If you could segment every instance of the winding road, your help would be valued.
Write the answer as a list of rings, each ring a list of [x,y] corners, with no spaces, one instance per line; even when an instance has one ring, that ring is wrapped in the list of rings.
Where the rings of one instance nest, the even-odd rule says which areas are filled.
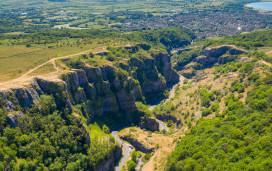
[[[131,146],[131,145],[124,142],[118,137],[117,132],[119,131],[112,131],[111,135],[115,138],[115,140],[123,146],[124,154],[121,160],[118,165],[118,166],[115,167],[115,171],[121,171],[122,168],[125,163],[129,157],[131,153],[133,150],[133,146]]]
[[[120,130],[129,126],[121,125],[123,126],[119,126],[119,128],[115,128],[111,133],[111,134],[115,139],[118,143],[120,143],[123,147],[124,154],[121,160],[118,165],[118,166],[115,167],[115,171],[121,171],[122,168],[129,157],[134,148],[134,147],[129,144],[126,143],[121,140],[117,134],[119,130]],[[170,91],[170,95],[166,100],[165,98],[164,102],[169,101],[173,96],[174,98],[175,93],[175,89],[179,84],[183,84],[184,78],[182,75],[179,75],[179,82],[172,86],[171,90]],[[157,119],[156,119],[159,123],[160,130],[164,130],[169,131],[167,126],[161,121]],[[153,110],[158,104],[157,104],[149,107],[149,110]]]

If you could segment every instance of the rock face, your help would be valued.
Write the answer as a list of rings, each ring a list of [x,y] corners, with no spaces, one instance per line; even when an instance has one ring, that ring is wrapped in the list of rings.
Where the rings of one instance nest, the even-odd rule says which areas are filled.
[[[157,118],[162,121],[167,122],[168,120],[172,120],[176,125],[177,128],[181,123],[181,121],[177,118],[175,116],[169,115],[164,115],[156,114],[156,118]]]
[[[227,53],[228,51],[229,55],[238,55],[244,53],[245,53],[247,52],[243,50],[236,47],[237,46],[231,45],[221,45],[223,46],[219,46],[208,48],[207,48],[204,50],[203,50],[202,54],[207,57],[217,58]]]
[[[195,74],[191,71],[202,69],[213,66],[216,63],[220,64],[224,64],[228,62],[234,61],[237,57],[236,55],[247,53],[247,52],[232,45],[221,45],[223,46],[219,46],[208,48],[206,48],[202,53],[203,55],[197,57],[190,63],[183,67],[182,75],[187,78],[191,78]]]
[[[154,54],[153,56],[155,59],[158,70],[162,75],[164,77],[167,84],[173,84],[178,82],[179,80],[179,75],[172,69],[171,60],[170,56],[168,54],[159,52],[158,54]]]
[[[167,88],[167,84],[171,84],[179,81],[179,75],[171,68],[170,58],[166,53],[158,52],[149,57],[141,58],[132,58],[126,65],[124,64],[122,68],[131,72],[133,68],[138,68],[131,74],[133,76],[125,75],[122,69],[107,65],[100,67],[85,66],[80,69],[75,69],[68,73],[61,75],[61,80],[47,80],[40,78],[36,78],[26,87],[18,88],[0,92],[0,96],[5,100],[5,107],[8,113],[15,111],[25,110],[31,106],[31,104],[36,104],[41,95],[52,95],[56,101],[57,109],[59,110],[67,108],[71,114],[73,110],[71,106],[84,103],[84,111],[87,113],[86,120],[94,116],[102,116],[114,113],[127,113],[136,111],[135,101],[140,101],[145,98],[148,101],[155,99],[164,97],[163,93]]]
[[[114,154],[112,156],[111,155],[109,159],[105,160],[98,166],[97,171],[110,171],[114,170],[115,162],[119,160],[117,159],[120,159],[122,155],[122,149],[118,144],[115,149]]]
[[[145,117],[141,120],[140,127],[140,128],[144,129],[142,128],[152,131],[160,131],[159,124],[159,123],[155,118],[149,117]]]
[[[7,117],[7,121],[11,126],[15,128],[16,127],[17,127],[18,120],[23,116],[23,113],[20,111],[16,112],[14,112],[8,115]]]
[[[150,153],[154,152],[155,148],[154,147],[150,147],[146,146],[142,143],[138,141],[137,140],[137,139],[127,135],[122,136],[120,138],[124,140],[129,142],[137,151],[140,151],[144,153]]]
[[[156,52],[152,54],[152,56],[141,59],[137,58],[131,58],[130,63],[131,68],[137,68],[136,73],[132,76],[136,79],[140,81],[141,88],[143,95],[147,101],[148,102],[162,98],[164,98],[164,92],[167,88],[167,85],[171,84],[176,83],[179,81],[179,77],[177,73],[172,68],[170,60],[170,56],[168,54],[160,52]]]

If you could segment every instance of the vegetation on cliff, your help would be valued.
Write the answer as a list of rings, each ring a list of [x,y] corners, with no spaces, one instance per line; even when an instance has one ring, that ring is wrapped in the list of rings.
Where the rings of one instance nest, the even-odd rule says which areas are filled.
[[[82,124],[81,119],[73,116],[64,108],[61,110],[56,110],[56,101],[54,97],[48,95],[44,95],[39,98],[39,103],[26,110],[24,115],[17,120],[17,127],[14,128],[9,126],[6,120],[7,114],[4,100],[1,96],[1,108],[0,112],[1,116],[1,122],[0,135],[1,133],[0,144],[1,148],[0,153],[0,170],[43,170],[48,167],[51,170],[58,170],[62,168],[71,169],[81,168],[83,169],[92,168],[94,169],[98,162],[91,161],[89,146],[87,133]]]
[[[229,37],[216,41],[209,41],[214,45],[219,45],[224,43],[235,44],[250,49],[249,53],[235,56],[234,62],[229,62],[223,65],[215,62],[216,67],[205,69],[198,69],[194,77],[192,77],[191,82],[185,84],[176,89],[177,93],[175,97],[169,102],[160,105],[153,110],[155,115],[170,115],[180,119],[182,123],[182,129],[189,129],[183,138],[178,141],[176,148],[168,158],[167,170],[262,170],[271,170],[272,143],[271,134],[271,97],[272,93],[271,84],[271,56],[260,51],[263,49],[256,49],[261,43],[264,47],[264,43],[270,45],[270,31],[261,31]],[[213,50],[219,54],[221,46],[212,47],[202,49],[202,52],[207,56],[205,49]],[[190,53],[196,53],[193,49]]]
[[[136,101],[144,102],[166,97],[167,85],[178,81],[178,75],[171,67],[170,56],[164,51],[154,49],[155,45],[162,43],[159,37],[163,32],[166,46],[166,38],[178,34],[182,35],[170,46],[180,46],[188,44],[192,37],[182,37],[183,29],[170,29],[169,33],[165,30],[161,32],[160,30],[152,32],[157,38],[151,45],[143,44],[138,44],[134,46],[116,47],[107,47],[108,52],[96,55],[83,55],[59,62],[64,72],[58,82],[40,79],[36,79],[27,87],[0,92],[1,101],[0,120],[1,125],[0,132],[0,170],[42,170],[46,169],[55,170],[65,169],[70,170],[86,170],[109,169],[113,168],[114,161],[120,156],[120,148],[109,134],[114,125],[129,122],[137,123],[146,111],[137,110]],[[18,45],[31,43],[30,48],[34,44],[60,43],[68,38],[79,39],[84,38],[86,43],[94,38],[117,38],[119,33],[112,33],[95,30],[75,31],[65,29],[56,31],[30,34],[26,35],[2,36],[3,39],[12,38]],[[146,38],[140,38],[144,42],[151,42]],[[106,118],[113,118],[109,123]],[[107,159],[112,163],[106,165]],[[103,118],[99,121],[98,117]]]
[[[224,100],[225,110],[221,113],[216,114],[217,117],[212,119],[201,119],[197,121],[197,126],[193,127],[190,131],[178,144],[175,150],[170,157],[168,163],[168,170],[200,170],[204,168],[214,170],[232,170],[236,169],[269,170],[272,168],[271,163],[271,149],[272,145],[271,132],[271,98],[271,74],[267,74],[264,78],[258,78],[255,80],[250,79],[250,85],[252,85],[254,89],[248,93],[244,103],[234,94],[230,93]],[[232,88],[238,84],[233,82],[229,91],[236,92],[240,90]],[[251,74],[249,77],[253,77]]]

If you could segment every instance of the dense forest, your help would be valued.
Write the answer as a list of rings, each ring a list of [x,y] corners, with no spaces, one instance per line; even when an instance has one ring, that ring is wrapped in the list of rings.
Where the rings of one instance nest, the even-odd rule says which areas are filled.
[[[0,111],[0,136],[0,170],[43,170],[47,168],[51,170],[60,170],[64,168],[68,170],[76,170],[80,169],[87,170],[95,170],[100,162],[110,156],[115,148],[114,140],[109,144],[105,140],[105,144],[93,141],[90,146],[86,130],[83,125],[81,118],[78,118],[68,112],[67,106],[63,104],[63,108],[57,110],[56,103],[63,103],[62,99],[62,92],[54,97],[49,95],[40,96],[39,103],[24,111],[21,109],[25,114],[18,111],[22,115],[18,121],[16,127],[10,127],[7,121],[6,105],[2,95],[0,101],[1,108]],[[110,145],[110,148],[106,148]]]
[[[146,43],[160,48],[167,49],[168,51],[173,49],[174,48],[179,48],[190,44],[193,39],[195,38],[195,34],[191,31],[188,29],[180,27],[172,27],[174,28],[160,29],[152,31],[136,32],[127,35],[126,38],[131,41],[135,41],[141,43]]]
[[[195,37],[194,33],[191,31],[182,27],[172,27],[172,28],[153,30],[155,31],[138,32],[134,32],[127,34],[122,34],[119,32],[106,31],[97,29],[79,30],[64,29],[56,30],[46,31],[35,33],[24,34],[14,35],[0,34],[0,39],[3,40],[9,39],[14,41],[13,44],[23,45],[30,44],[40,44],[57,43],[63,40],[73,39],[74,38],[86,40],[85,44],[86,43],[90,43],[90,39],[117,38],[126,40],[129,42],[145,43],[157,48],[170,50],[174,48],[182,47],[190,44],[190,43]]]

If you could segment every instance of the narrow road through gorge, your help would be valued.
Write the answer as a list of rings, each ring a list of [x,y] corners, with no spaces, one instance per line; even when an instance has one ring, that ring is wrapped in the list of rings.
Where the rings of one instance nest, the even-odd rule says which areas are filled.
[[[115,167],[115,171],[121,171],[122,168],[129,157],[131,153],[133,150],[133,146],[122,141],[117,134],[118,131],[116,129],[114,132],[113,130],[111,134],[115,139],[115,140],[123,146],[124,155],[123,155],[121,160],[118,165],[118,166]]]
[[[176,86],[180,85],[178,84],[183,84],[184,78],[182,75],[179,75],[179,82],[172,86],[172,88],[170,90],[170,94],[168,98],[163,100],[165,102],[169,101],[170,99],[174,97],[175,93],[175,90]],[[150,111],[154,109],[159,103],[153,105],[152,104],[149,108]]]
[[[124,155],[123,155],[121,160],[118,165],[118,166],[115,167],[115,171],[121,171],[122,168],[129,157],[131,153],[133,150],[133,146],[130,145],[121,140],[119,136],[117,135],[118,131],[127,127],[129,126],[119,126],[119,128],[114,129],[111,133],[111,134],[115,139],[115,140],[123,146]],[[173,96],[174,98],[175,93],[175,89],[179,84],[183,84],[184,78],[182,75],[179,75],[179,82],[172,86],[172,88],[170,90],[170,95],[166,100],[165,98],[164,102],[169,101]],[[164,130],[168,131],[168,127],[161,121],[157,119],[155,119],[159,122],[160,130]],[[153,110],[158,104],[150,106],[149,110]]]

